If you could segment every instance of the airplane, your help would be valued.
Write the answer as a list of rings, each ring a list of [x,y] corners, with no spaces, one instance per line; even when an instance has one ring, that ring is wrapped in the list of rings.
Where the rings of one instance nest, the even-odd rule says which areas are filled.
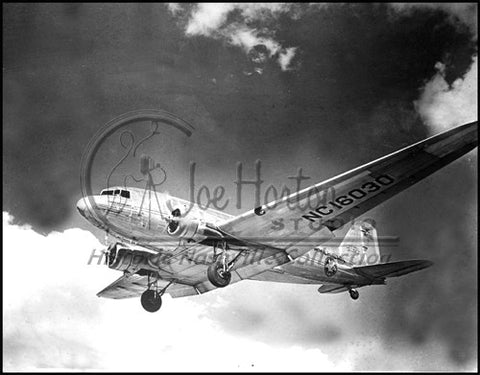
[[[409,260],[381,263],[376,227],[374,220],[354,221],[361,215],[450,163],[478,146],[477,121],[450,129],[322,182],[234,217],[223,212],[202,208],[191,202],[156,191],[118,186],[105,189],[97,195],[86,196],[78,201],[77,209],[84,218],[119,240],[107,246],[105,261],[109,268],[123,272],[122,276],[97,294],[101,297],[116,299],[139,297],[143,308],[149,312],[158,311],[162,304],[162,297],[166,292],[173,298],[202,294],[244,280],[320,285],[319,293],[338,293],[348,291],[353,301],[359,298],[358,288],[371,285],[384,285],[387,278],[400,276],[429,267],[433,263],[427,260]],[[346,224],[353,224],[338,248],[324,247]],[[306,203],[315,193],[334,191],[334,196],[319,201],[312,207]],[[279,219],[296,225],[271,225]]]

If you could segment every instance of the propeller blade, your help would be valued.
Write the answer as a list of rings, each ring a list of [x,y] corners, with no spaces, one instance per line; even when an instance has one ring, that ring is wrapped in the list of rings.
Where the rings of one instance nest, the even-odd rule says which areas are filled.
[[[116,244],[115,243],[111,243],[107,248],[105,252],[105,265],[108,265],[110,260],[111,252],[116,246]]]

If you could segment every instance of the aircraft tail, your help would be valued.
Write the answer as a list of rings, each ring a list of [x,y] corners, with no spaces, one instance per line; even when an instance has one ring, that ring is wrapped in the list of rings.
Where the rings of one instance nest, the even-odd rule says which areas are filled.
[[[373,265],[355,266],[353,268],[356,273],[371,280],[372,284],[384,284],[386,278],[402,276],[407,274],[427,268],[433,265],[433,262],[426,260],[405,260],[407,261],[402,261],[378,264]],[[350,290],[351,286],[340,284],[324,284],[317,290],[321,293],[340,293]],[[360,287],[366,285],[357,285],[354,287]]]
[[[367,219],[360,222],[355,222],[347,233],[338,250],[341,257],[346,261],[356,266],[374,265],[380,263],[380,254],[377,236],[377,232],[375,226],[375,221],[371,219]]]

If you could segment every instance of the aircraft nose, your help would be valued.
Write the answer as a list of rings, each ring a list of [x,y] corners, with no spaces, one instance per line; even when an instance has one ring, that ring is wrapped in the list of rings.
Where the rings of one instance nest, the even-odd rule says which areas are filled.
[[[97,196],[86,196],[84,197],[83,197],[77,202],[76,207],[80,214],[86,218],[88,219],[95,216],[95,212],[99,207],[101,203],[98,198]]]
[[[86,198],[82,198],[77,202],[76,207],[77,209],[82,216],[86,216],[86,213],[88,209],[88,201]]]
[[[97,226],[103,224],[102,215],[102,211],[105,206],[106,202],[105,197],[93,195],[91,196],[84,196],[77,202],[76,207],[79,213],[87,220]]]

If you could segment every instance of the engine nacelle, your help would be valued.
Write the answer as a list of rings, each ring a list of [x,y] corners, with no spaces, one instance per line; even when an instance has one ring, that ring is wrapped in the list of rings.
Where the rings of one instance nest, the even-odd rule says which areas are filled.
[[[216,229],[214,227],[195,219],[185,218],[177,218],[179,219],[174,219],[168,224],[167,228],[167,232],[170,236],[182,238],[183,239],[192,240],[196,242],[200,242],[206,239],[220,239],[224,236]]]
[[[145,251],[133,250],[125,248],[119,248],[115,245],[110,251],[108,255],[107,263],[109,268],[121,271],[125,271],[129,273],[135,273],[141,269],[154,271],[158,271],[158,267],[152,262],[158,254],[153,254]]]

